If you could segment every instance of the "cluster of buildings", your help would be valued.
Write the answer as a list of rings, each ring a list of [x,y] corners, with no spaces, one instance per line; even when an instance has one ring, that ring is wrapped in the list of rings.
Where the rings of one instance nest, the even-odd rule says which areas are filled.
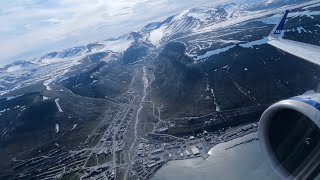
[[[117,153],[123,151],[124,146],[123,135],[133,116],[134,110],[131,108],[127,110],[119,105],[115,105],[107,114],[111,117],[105,120],[74,150],[68,150],[63,146],[56,143],[52,147],[48,144],[51,150],[47,152],[39,150],[39,152],[35,151],[35,157],[31,159],[12,159],[12,163],[16,172],[18,173],[12,176],[12,179],[56,179],[70,175],[74,176],[77,172],[82,171],[81,179],[115,179],[116,177],[113,165],[113,153]]]
[[[257,131],[258,127],[258,124],[256,123],[253,123],[245,125],[235,128],[233,128],[229,130],[225,130],[224,134],[220,136],[220,140],[225,142],[245,135],[253,132]]]
[[[53,179],[57,177],[61,177],[64,174],[75,172],[81,169],[85,163],[87,156],[85,155],[86,151],[85,150],[81,150],[70,152],[63,151],[64,147],[60,148],[53,149],[44,155],[30,159],[24,160],[19,160],[13,159],[12,162],[16,171],[21,173],[16,174],[12,179],[17,178],[24,179],[22,178],[29,179]]]
[[[84,174],[81,178],[80,176],[80,180],[92,180],[90,179],[99,180],[115,180],[115,173],[112,171],[110,166],[102,166],[100,167],[94,168],[86,171],[85,176]]]
[[[139,142],[137,149],[136,155],[136,160],[132,166],[131,175],[130,174],[131,179],[147,179],[159,168],[164,164],[170,160],[185,159],[197,157],[200,157],[205,151],[200,143],[195,144],[191,143],[197,139],[190,140],[172,139],[172,137],[165,137],[161,134],[154,134],[149,137],[151,137],[150,141],[146,141],[144,140]]]

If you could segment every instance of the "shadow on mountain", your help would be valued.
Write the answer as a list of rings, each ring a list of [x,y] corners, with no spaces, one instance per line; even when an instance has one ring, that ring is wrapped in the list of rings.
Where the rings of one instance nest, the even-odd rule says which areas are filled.
[[[96,98],[114,97],[126,91],[132,79],[133,69],[130,69],[130,67],[124,66],[119,63],[115,62],[109,62],[108,64],[104,62],[100,62],[100,63],[90,70],[78,74],[70,77],[60,82],[60,84],[66,87],[75,94],[82,96]]]
[[[209,85],[214,91],[217,101],[223,111],[224,110],[238,108],[260,104],[269,104],[284,99],[301,94],[311,89],[316,89],[319,83],[320,71],[320,67],[278,50],[268,45],[264,45],[260,46],[256,46],[253,48],[243,48],[238,46],[224,53],[210,57],[207,61],[203,62],[200,66],[208,73]]]
[[[209,109],[213,108],[215,105],[208,100],[205,100],[205,96],[201,92],[205,86],[204,79],[204,75],[199,72],[192,64],[193,60],[188,57],[184,55],[185,51],[185,46],[182,44],[177,42],[173,42],[166,45],[163,50],[159,55],[155,62],[154,69],[155,80],[152,84],[152,98],[156,101],[159,106],[164,105],[164,112],[161,116],[167,116],[179,113],[186,113],[191,114],[197,112],[205,112]]]

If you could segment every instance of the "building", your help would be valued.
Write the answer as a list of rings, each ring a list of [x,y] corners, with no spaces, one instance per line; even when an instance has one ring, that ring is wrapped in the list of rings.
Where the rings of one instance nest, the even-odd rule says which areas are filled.
[[[163,160],[161,160],[157,162],[157,165],[163,164],[165,161]]]
[[[186,156],[190,156],[190,152],[187,150],[185,150]]]
[[[141,143],[138,145],[138,149],[141,150],[142,150],[142,149],[144,145],[145,144]]]
[[[194,155],[199,155],[200,153],[197,147],[192,147],[191,150]]]
[[[142,150],[138,150],[137,153],[140,157],[143,153],[143,151]]]
[[[245,126],[244,126],[240,129],[243,131],[247,131],[252,128],[252,125],[250,124]]]
[[[152,155],[151,160],[159,161],[160,159],[161,158],[157,156],[153,156]]]
[[[168,133],[168,128],[166,127],[161,127],[163,128],[159,128],[157,132],[162,134],[167,133]]]
[[[159,148],[154,150],[150,153],[152,154],[155,154],[163,152],[165,150],[163,148]]]
[[[203,135],[206,136],[208,135],[208,132],[205,130],[204,129]]]
[[[154,161],[150,161],[148,165],[148,168],[151,168],[155,166],[156,164],[157,163],[153,160]]]

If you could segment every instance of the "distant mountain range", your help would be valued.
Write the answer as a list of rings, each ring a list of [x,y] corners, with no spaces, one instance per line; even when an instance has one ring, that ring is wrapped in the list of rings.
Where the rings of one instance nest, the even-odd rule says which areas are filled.
[[[0,68],[0,96],[14,89],[43,81],[53,81],[62,76],[76,65],[84,63],[81,59],[96,53],[104,52],[108,52],[108,55],[102,58],[105,61],[115,60],[119,58],[131,63],[139,59],[139,57],[146,54],[147,49],[152,48],[156,48],[165,45],[166,43],[191,34],[201,34],[214,29],[231,25],[231,24],[240,23],[253,19],[267,16],[276,12],[280,12],[273,10],[279,7],[306,2],[308,0],[268,0],[262,1],[254,0],[250,0],[240,4],[233,3],[211,7],[198,7],[190,9],[178,14],[171,16],[163,21],[150,23],[145,26],[138,32],[131,32],[120,37],[116,38],[112,38],[102,41],[82,46],[75,47],[59,52],[52,52],[29,61],[18,61]],[[35,74],[39,77],[41,77],[44,72],[39,70],[43,67],[50,71],[50,66],[56,70],[59,69],[59,74],[54,74],[51,76],[45,76],[46,78],[37,78],[30,82],[30,78]],[[132,58],[131,55],[133,50],[137,51],[141,51],[138,55]],[[210,50],[210,47],[207,48],[199,46],[198,51],[203,53],[204,49]],[[186,52],[193,57],[197,58],[193,53]],[[188,51],[191,48],[187,47]]]

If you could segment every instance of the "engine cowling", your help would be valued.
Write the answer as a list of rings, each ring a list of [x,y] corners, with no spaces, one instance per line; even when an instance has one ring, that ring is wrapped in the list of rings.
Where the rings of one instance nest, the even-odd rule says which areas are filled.
[[[320,94],[314,94],[310,95],[304,95],[295,97],[287,100],[281,101],[273,105],[266,110],[261,117],[259,124],[259,140],[262,152],[266,157],[267,161],[273,170],[283,179],[311,179],[320,178]]]

